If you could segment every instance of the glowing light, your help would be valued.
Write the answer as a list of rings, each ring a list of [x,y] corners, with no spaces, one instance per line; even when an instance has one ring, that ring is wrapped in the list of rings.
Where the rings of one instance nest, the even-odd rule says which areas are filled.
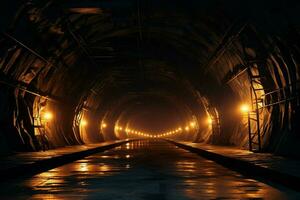
[[[53,119],[53,114],[50,112],[48,111],[44,113],[42,117],[44,120],[49,121]]]
[[[101,126],[103,127],[101,128],[106,128],[107,126],[107,124],[103,122]]]
[[[251,110],[250,109],[248,104],[242,104],[240,107],[241,112],[246,113],[247,113]]]
[[[85,120],[83,119],[82,118],[80,125],[84,127],[85,126],[89,123]]]
[[[190,126],[194,128],[196,125],[196,123],[194,122],[190,122]]]
[[[210,126],[213,122],[213,121],[211,117],[209,117],[207,118],[207,122]]]
[[[128,134],[134,135],[142,137],[153,138],[163,138],[168,136],[177,134],[182,133],[182,130],[190,131],[192,127],[190,126],[190,122],[185,128],[179,127],[176,128],[172,130],[166,131],[168,132],[154,133],[150,133],[142,132],[137,130],[126,128],[124,129],[120,126],[115,126],[115,129],[120,130],[122,129]],[[192,122],[196,125],[197,122]]]

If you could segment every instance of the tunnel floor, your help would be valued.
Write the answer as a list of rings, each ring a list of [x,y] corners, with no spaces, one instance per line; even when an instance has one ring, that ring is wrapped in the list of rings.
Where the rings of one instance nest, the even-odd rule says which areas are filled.
[[[195,154],[179,148],[167,142],[159,140],[142,140],[128,143],[105,152],[96,154],[66,165],[44,172],[25,180],[12,180],[1,185],[0,199],[109,199],[128,199],[161,200],[168,199],[172,200],[181,199],[296,199],[300,199],[299,193],[281,186],[272,184],[266,184],[246,177],[236,172],[230,170],[212,161],[203,158]]]

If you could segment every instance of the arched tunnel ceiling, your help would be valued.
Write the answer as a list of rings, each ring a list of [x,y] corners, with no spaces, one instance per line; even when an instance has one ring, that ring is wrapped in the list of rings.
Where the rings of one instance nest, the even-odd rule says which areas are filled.
[[[55,2],[45,5],[40,2],[35,2],[37,5],[28,5],[27,14],[30,22],[41,29],[45,26],[53,25],[49,29],[53,34],[74,36],[85,50],[96,67],[102,72],[111,68],[111,63],[118,63],[139,62],[144,62],[148,58],[156,60],[168,60],[181,65],[186,64],[186,66],[179,66],[180,71],[185,72],[201,72],[198,66],[204,63],[207,59],[210,51],[212,51],[217,44],[216,38],[220,38],[230,22],[220,22],[202,13],[202,15],[193,12],[191,16],[186,13],[191,11],[189,6],[179,12],[173,13],[171,4],[166,4],[160,8],[157,4],[148,2],[137,7],[137,1],[127,1],[126,3],[119,1],[98,3],[94,1],[83,3],[75,1],[73,2]],[[145,69],[141,69],[139,74],[134,63],[132,69],[126,65],[122,72],[124,75],[124,70],[134,77],[130,79],[137,79],[134,75],[139,77],[143,75]],[[96,14],[85,13],[83,8],[78,14],[72,9],[80,6],[98,8],[102,11]],[[191,18],[194,14],[198,15],[197,23],[192,23]],[[195,67],[188,64],[193,62]],[[142,12],[143,16],[139,16],[139,12]],[[39,9],[39,5],[44,5]]]
[[[67,110],[70,120],[72,117],[76,119],[86,115],[85,111],[92,112],[91,116],[98,124],[100,120],[122,121],[125,125],[130,119],[123,116],[139,116],[138,111],[143,108],[145,113],[151,106],[150,101],[159,108],[167,102],[173,112],[177,113],[184,124],[195,117],[199,123],[202,116],[210,114],[216,118],[226,118],[224,113],[231,114],[229,110],[238,101],[246,99],[246,90],[241,90],[244,86],[249,88],[246,82],[234,82],[233,86],[227,83],[233,77],[245,69],[247,56],[263,59],[266,65],[277,66],[281,58],[290,57],[286,55],[281,56],[281,51],[292,42],[281,39],[291,34],[295,39],[299,33],[299,18],[296,12],[300,5],[295,1],[272,0],[260,1],[226,1],[222,0],[200,1],[196,0],[192,1],[127,0],[101,1],[90,0],[82,1],[77,0],[61,1],[12,1],[3,12],[6,17],[1,20],[3,32],[1,40],[1,74],[8,83],[28,92],[21,93],[25,99],[29,91],[33,94],[62,104],[61,109]],[[284,86],[286,81],[273,70],[266,85]],[[64,140],[78,140],[80,133],[76,133],[70,139],[65,136]],[[296,39],[292,52],[299,52]],[[78,123],[75,119],[73,125],[79,127]],[[233,120],[240,118],[234,115]],[[279,53],[277,57],[271,54]],[[290,79],[297,79],[296,75]],[[285,76],[290,73],[281,73]]]
[[[45,29],[49,31],[52,37],[66,35],[75,39],[88,57],[89,62],[104,76],[113,78],[105,83],[111,84],[111,80],[118,88],[118,82],[131,81],[132,88],[143,87],[143,78],[148,76],[147,71],[154,74],[154,78],[161,78],[156,74],[159,69],[164,76],[169,73],[180,73],[197,82],[198,86],[213,78],[208,75],[200,77],[196,74],[201,74],[206,70],[200,67],[205,65],[211,54],[221,41],[226,31],[243,16],[234,18],[224,11],[222,7],[216,9],[214,3],[193,1],[190,5],[180,1],[175,4],[169,2],[145,1],[104,1],[100,2],[94,1],[51,1],[46,4],[41,1],[33,2],[25,6],[16,17],[21,17],[21,12],[26,13],[30,24],[42,34]],[[151,59],[155,61],[160,60],[173,62],[169,72],[163,67],[157,65],[147,69],[147,62]],[[100,75],[99,82],[91,79],[93,85],[103,84]],[[69,46],[65,51],[75,50],[73,46]],[[111,68],[113,64],[118,65],[117,69]],[[60,47],[68,46],[67,41]],[[119,72],[123,77],[117,77]],[[46,40],[51,41],[50,35]]]

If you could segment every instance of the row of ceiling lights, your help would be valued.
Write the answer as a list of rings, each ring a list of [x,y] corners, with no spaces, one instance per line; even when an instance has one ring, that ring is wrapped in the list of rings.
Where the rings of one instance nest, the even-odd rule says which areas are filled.
[[[115,130],[119,131],[123,131],[123,130],[128,134],[140,136],[144,137],[153,138],[159,138],[173,135],[179,133],[183,132],[183,128],[181,127],[176,128],[178,129],[170,130],[170,131],[159,134],[151,134],[136,130],[128,128],[127,128],[124,130],[122,126],[117,126],[116,125]],[[196,128],[196,122],[193,122],[193,121],[184,127],[184,130],[188,132],[189,131]]]
[[[182,132],[182,128],[180,127],[175,130],[172,130],[164,133],[158,134],[152,134],[146,133],[139,131],[128,129],[127,129],[124,131],[128,134],[132,134],[144,137],[153,138],[158,138],[174,135],[174,134]]]
[[[51,112],[47,111],[42,113],[42,120],[48,122],[46,121],[51,121],[53,118],[53,114]],[[179,131],[182,132],[182,128],[180,127],[175,130],[171,130],[171,131],[160,134],[157,135],[162,136],[166,136],[172,134],[178,133]],[[146,134],[139,131],[132,130],[130,129],[126,129],[125,132],[128,133],[140,134],[141,136],[145,135],[145,136],[149,135],[150,137],[150,134]],[[185,126],[184,130],[185,129],[187,131],[196,127],[196,123],[194,122],[190,122],[189,125]],[[87,120],[83,119],[80,121],[80,125],[82,126],[86,126],[88,124]],[[116,130],[122,131],[124,129],[120,126],[115,126]],[[101,127],[102,128],[106,128],[107,126],[108,125],[104,122],[102,122]]]
[[[140,131],[132,130],[128,128],[124,131],[128,134],[135,134],[140,136],[149,137],[163,137],[172,135],[177,133],[182,132],[183,129],[180,126],[179,128],[160,134],[155,134],[157,135],[142,132]],[[44,122],[48,122],[52,120],[53,118],[53,114],[49,111],[45,111],[41,113],[41,120]],[[247,104],[242,104],[240,107],[240,111],[243,113],[249,113],[250,111],[250,106]],[[196,128],[196,122],[192,121],[189,124],[184,127],[185,132],[186,131],[190,131],[190,129],[192,129]],[[80,124],[80,126],[84,127],[85,126],[88,124],[87,120],[83,119],[81,119]],[[213,122],[213,118],[212,117],[208,117],[207,122],[211,126]],[[104,122],[101,123],[101,128],[103,129],[107,127],[108,125]],[[119,131],[123,131],[123,128],[120,126],[115,126],[115,129]]]

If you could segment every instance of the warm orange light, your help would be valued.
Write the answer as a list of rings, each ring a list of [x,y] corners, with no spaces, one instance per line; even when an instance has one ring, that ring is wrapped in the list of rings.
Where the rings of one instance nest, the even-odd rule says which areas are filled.
[[[247,104],[242,104],[240,107],[240,111],[244,113],[248,113],[250,110],[249,105]]]
[[[106,123],[102,123],[102,128],[106,128],[107,126],[107,124]]]
[[[213,121],[211,117],[209,117],[207,118],[207,122],[210,126],[213,122]]]
[[[80,125],[84,127],[85,126],[88,124],[86,120],[82,119]]]
[[[50,112],[48,111],[44,113],[42,117],[44,120],[49,121],[53,119],[53,114]]]
[[[187,125],[185,128],[186,131],[189,131],[189,127]]]
[[[190,125],[193,129],[196,125],[196,123],[194,122],[190,122]]]

